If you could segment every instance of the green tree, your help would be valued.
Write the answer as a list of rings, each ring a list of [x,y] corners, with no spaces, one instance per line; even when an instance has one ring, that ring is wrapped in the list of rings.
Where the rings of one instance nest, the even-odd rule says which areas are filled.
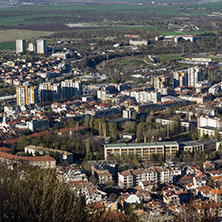
[[[109,125],[109,130],[111,138],[115,141],[117,140],[115,139],[117,139],[119,135],[118,131],[117,126],[115,123],[111,122],[109,122],[108,127]]]
[[[0,179],[1,177],[0,186],[1,191],[0,198],[0,215],[1,221],[27,221],[31,222],[38,221],[49,221],[56,222],[65,221],[70,222],[75,221],[79,222],[88,221],[88,216],[85,204],[85,199],[81,196],[77,196],[68,184],[58,180],[56,174],[56,170],[45,170],[34,168],[29,166],[20,168],[20,167],[12,171],[6,168],[8,167],[2,165],[0,168]]]

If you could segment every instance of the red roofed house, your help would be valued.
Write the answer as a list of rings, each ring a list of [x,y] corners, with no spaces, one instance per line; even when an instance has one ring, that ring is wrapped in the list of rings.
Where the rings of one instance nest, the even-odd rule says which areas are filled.
[[[214,201],[218,203],[222,203],[222,188],[218,188],[210,190],[210,200]]]
[[[2,152],[0,152],[0,161],[7,163],[8,165],[12,165],[17,164],[26,163],[30,165],[35,166],[47,168],[55,168],[56,166],[56,160],[51,157],[48,155],[44,156],[26,157],[22,157],[6,153]]]
[[[174,191],[169,191],[171,190],[164,192],[163,199],[164,203],[169,204],[176,205],[174,204],[179,204],[180,202],[179,196],[177,194],[176,195]]]
[[[12,149],[5,147],[0,147],[0,152],[9,153],[13,152],[12,151]]]

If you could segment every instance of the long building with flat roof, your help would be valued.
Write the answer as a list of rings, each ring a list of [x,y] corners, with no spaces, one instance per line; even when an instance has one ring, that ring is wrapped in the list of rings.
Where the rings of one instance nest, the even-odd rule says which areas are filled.
[[[112,144],[108,144],[104,146],[104,156],[105,160],[109,159],[110,156],[114,156],[117,155],[121,156],[128,155],[132,154],[143,160],[150,159],[153,154],[157,154],[163,156],[164,158],[169,157],[177,155],[176,154],[179,150],[179,145],[176,141],[172,141],[170,142],[166,142],[146,143],[130,143]]]

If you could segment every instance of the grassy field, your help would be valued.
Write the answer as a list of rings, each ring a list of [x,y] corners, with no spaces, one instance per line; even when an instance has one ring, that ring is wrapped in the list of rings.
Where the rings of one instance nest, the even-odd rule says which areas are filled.
[[[6,42],[0,43],[0,50],[15,50],[16,46],[15,41],[8,41],[10,42]]]
[[[84,20],[85,14],[80,13],[87,13],[87,12],[95,14],[95,15],[100,12],[114,15],[118,14],[122,15],[131,14],[134,16],[138,14],[142,15],[159,16],[183,16],[187,17],[198,16],[205,16],[210,14],[215,11],[222,12],[222,2],[213,3],[191,4],[185,7],[185,9],[181,11],[181,6],[173,5],[163,5],[159,6],[153,5],[140,5],[132,4],[132,2],[137,2],[132,0],[127,5],[126,3],[122,4],[85,4],[75,3],[67,5],[67,3],[63,5],[60,3],[51,5],[43,6],[21,6],[5,8],[0,8],[0,25],[10,25],[27,24],[38,23],[42,17],[46,19],[41,19],[41,23],[43,21],[47,24],[47,17],[55,17],[55,20],[53,19],[48,22],[56,22],[57,18],[67,17],[68,20],[74,20],[76,13],[81,17],[82,16],[84,22],[88,22]]]
[[[11,30],[0,30],[0,43],[4,42],[8,42],[15,41],[17,39],[23,39],[30,40],[35,39],[40,37],[45,36],[52,34],[52,32],[35,31],[27,30],[17,30],[13,29]]]

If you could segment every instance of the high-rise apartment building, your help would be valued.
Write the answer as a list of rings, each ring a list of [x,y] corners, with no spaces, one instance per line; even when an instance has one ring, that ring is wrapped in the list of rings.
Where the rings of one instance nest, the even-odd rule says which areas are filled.
[[[21,87],[17,87],[16,90],[17,101],[17,105],[22,106],[33,104],[37,103],[38,101],[38,87],[34,86],[19,86]]]
[[[74,95],[76,97],[80,97],[82,94],[82,82],[78,80],[70,79],[72,80],[66,80],[61,82],[62,98],[71,99],[73,99]]]
[[[23,53],[24,53],[26,48],[26,44],[25,40],[19,39],[17,40],[16,41],[16,54]]]
[[[195,87],[196,87],[196,83],[200,81],[203,81],[203,69],[200,67],[191,67],[193,68],[188,68],[188,86]]]
[[[58,100],[61,99],[61,85],[60,83],[56,83],[46,82],[47,83],[43,83],[39,85],[39,93],[40,101],[43,102],[53,102]]]
[[[173,73],[173,81],[174,87],[183,86],[187,86],[188,84],[188,70],[179,70],[181,71],[177,71]]]
[[[46,40],[39,39],[38,41],[37,39],[37,53],[39,54],[43,54],[47,53]]]
[[[183,86],[197,87],[196,86],[197,82],[202,81],[203,81],[203,69],[200,67],[192,67],[187,69],[174,72],[173,77],[174,83],[174,87]]]
[[[154,79],[154,87],[155,89],[159,89],[163,88],[168,87],[168,78],[163,75],[159,76],[156,76]]]

